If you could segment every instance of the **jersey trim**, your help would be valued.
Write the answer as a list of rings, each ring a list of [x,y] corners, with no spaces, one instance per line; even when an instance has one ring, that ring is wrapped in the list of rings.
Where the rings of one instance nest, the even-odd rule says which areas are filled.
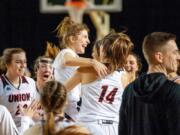
[[[27,79],[23,76],[21,77],[20,78],[20,79],[18,87],[15,87],[7,77],[7,76],[3,74],[3,75],[0,76],[1,79],[3,84],[3,88],[4,88],[8,85],[10,85],[17,89],[19,89],[22,83],[28,83]]]

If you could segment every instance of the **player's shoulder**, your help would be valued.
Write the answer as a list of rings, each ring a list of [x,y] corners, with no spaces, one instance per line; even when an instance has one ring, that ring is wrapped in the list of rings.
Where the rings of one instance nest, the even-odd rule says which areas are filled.
[[[76,56],[77,55],[72,49],[68,48],[66,48],[62,49],[59,53],[59,56],[69,55]]]
[[[34,91],[36,92],[36,83],[34,79],[31,78],[26,76],[22,76],[21,79],[22,77],[22,84],[21,82],[22,87],[21,88],[23,89],[26,88],[24,89],[28,88],[31,92],[35,92]]]
[[[8,111],[6,107],[2,105],[0,105],[0,112],[7,112]]]
[[[23,83],[34,84],[35,84],[35,80],[27,76],[22,76],[21,78]]]

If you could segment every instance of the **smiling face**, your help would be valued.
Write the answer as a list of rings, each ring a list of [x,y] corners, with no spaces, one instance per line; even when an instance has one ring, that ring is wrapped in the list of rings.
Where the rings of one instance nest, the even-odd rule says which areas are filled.
[[[167,73],[176,72],[178,68],[178,61],[180,60],[179,51],[177,47],[176,42],[174,40],[170,40],[170,42],[169,40],[164,48],[164,51],[162,52],[163,54],[163,62],[162,64],[165,68],[167,72]]]
[[[27,67],[27,63],[26,56],[24,52],[20,52],[22,53],[16,53],[12,54],[11,62],[8,64],[7,65],[7,72],[13,76],[23,76],[26,68]]]
[[[72,37],[73,38],[72,43],[73,44],[72,47],[75,51],[76,53],[80,54],[84,54],[85,53],[85,49],[90,42],[89,39],[87,30],[83,29],[85,30],[80,31],[78,35],[77,33],[77,35]]]
[[[125,68],[127,72],[131,72],[135,73],[138,72],[138,64],[137,60],[135,56],[130,54],[127,58],[127,62],[125,66]]]

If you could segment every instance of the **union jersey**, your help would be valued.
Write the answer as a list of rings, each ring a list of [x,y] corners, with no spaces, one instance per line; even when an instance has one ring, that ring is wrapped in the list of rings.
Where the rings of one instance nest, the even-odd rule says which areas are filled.
[[[36,99],[37,94],[35,85],[35,81],[32,79],[28,77],[23,76],[22,78],[21,76],[21,81],[19,87],[17,88],[11,83],[5,75],[2,75],[0,78],[0,103],[5,106],[7,107],[13,118],[15,122],[17,127],[21,126],[22,125],[18,125],[20,121],[21,111],[21,107],[23,108],[27,108],[32,102],[35,98]]]
[[[54,74],[55,80],[59,81],[60,83],[64,84],[66,80],[73,76],[73,75],[78,67],[79,66],[63,66],[64,62],[64,55],[67,53],[71,54],[74,57],[79,57],[72,49],[68,48],[60,51],[58,55],[56,57],[53,64],[54,70]],[[80,99],[81,89],[81,85],[78,85],[69,92],[68,93],[68,104],[65,109],[65,113],[69,115],[69,116],[75,120],[76,118],[77,112],[78,114],[77,107],[77,103]]]
[[[124,73],[124,71],[120,70],[122,71],[115,71],[111,74],[102,79],[99,79],[93,82],[87,84],[83,84],[82,87],[82,103],[80,111],[78,117],[78,121],[83,122],[91,122],[99,120],[112,120],[116,122],[120,121],[119,120],[119,112],[120,106],[122,99],[122,94],[124,89],[121,81],[121,77]]]

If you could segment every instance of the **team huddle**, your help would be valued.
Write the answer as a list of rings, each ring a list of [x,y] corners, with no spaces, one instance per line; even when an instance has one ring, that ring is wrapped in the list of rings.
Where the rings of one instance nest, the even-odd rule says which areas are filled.
[[[1,70],[0,85],[0,135],[84,135],[178,135],[180,132],[180,74],[180,57],[179,50],[176,43],[176,35],[164,32],[154,32],[149,34],[144,38],[142,50],[145,58],[148,64],[148,72],[141,75],[139,74],[142,66],[139,57],[132,51],[135,46],[127,34],[120,32],[111,32],[102,39],[95,42],[92,53],[92,58],[84,58],[77,55],[85,53],[85,49],[90,42],[88,35],[89,30],[86,25],[73,22],[69,17],[65,17],[56,28],[60,49],[57,53],[52,53],[53,48],[49,48],[45,54],[37,58],[34,64],[34,71],[33,78],[28,75],[26,53],[22,48],[8,48],[4,50],[0,66]]]

